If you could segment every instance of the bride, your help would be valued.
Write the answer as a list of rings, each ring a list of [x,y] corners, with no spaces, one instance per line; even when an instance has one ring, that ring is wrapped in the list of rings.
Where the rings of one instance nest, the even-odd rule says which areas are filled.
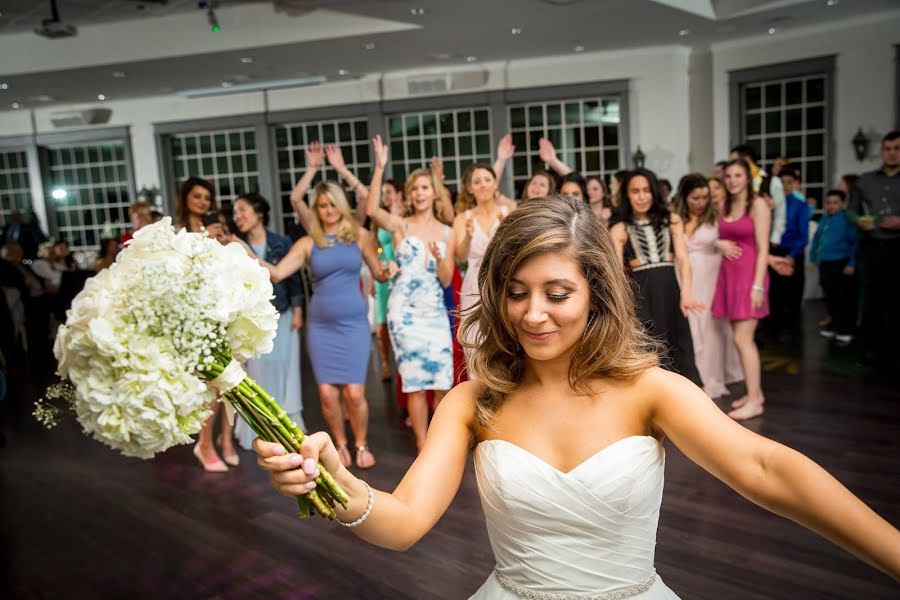
[[[372,490],[343,467],[331,439],[324,432],[310,435],[297,454],[286,454],[281,446],[256,440],[254,447],[276,490],[287,495],[303,494],[313,488],[319,460],[352,497],[346,510],[338,507],[338,519],[366,541],[393,550],[406,550],[433,527],[455,496],[472,446],[479,490],[496,563],[495,571],[472,597],[478,600],[528,598],[677,599],[654,572],[654,547],[663,486],[665,436],[695,462],[754,503],[809,528],[895,578],[900,578],[900,533],[811,460],[796,451],[752,433],[721,412],[701,390],[685,378],[659,368],[653,343],[642,331],[635,316],[632,294],[608,234],[583,201],[553,197],[526,200],[502,222],[488,247],[478,275],[481,300],[462,327],[481,333],[470,364],[478,379],[456,386],[437,408],[423,450],[393,493]]]

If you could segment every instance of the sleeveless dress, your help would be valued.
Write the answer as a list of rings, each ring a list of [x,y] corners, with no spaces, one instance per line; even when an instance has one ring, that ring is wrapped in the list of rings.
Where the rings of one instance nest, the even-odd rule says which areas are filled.
[[[639,260],[639,265],[629,268],[635,284],[635,306],[638,317],[650,335],[664,343],[666,352],[661,358],[661,367],[680,374],[701,387],[702,383],[694,361],[694,351],[690,327],[679,306],[680,292],[674,266],[669,257],[672,252],[671,234],[668,226],[663,225],[656,229],[649,220],[625,223],[628,239],[623,252],[626,266],[633,260]]]
[[[769,277],[767,272],[764,280],[763,305],[759,308],[753,308],[751,297],[757,254],[753,221],[747,213],[732,223],[722,219],[719,224],[719,239],[734,241],[743,251],[737,260],[723,260],[721,263],[712,306],[712,315],[715,318],[732,320],[761,319],[769,314]]]
[[[492,237],[500,223],[500,219],[494,219],[488,232],[483,231],[477,218],[473,216],[471,210],[467,210],[464,217],[473,219],[473,230],[470,242],[465,275],[463,279],[460,297],[459,315],[464,320],[468,312],[479,301],[478,274],[485,251]],[[477,332],[472,330],[467,341],[475,341],[477,337]],[[507,206],[499,207],[501,215],[505,217],[509,211]],[[472,351],[464,348],[467,360]]]
[[[360,290],[360,273],[362,257],[358,243],[337,242],[335,236],[329,234],[328,240],[335,245],[321,249],[313,242],[310,260],[313,293],[309,306],[309,316],[307,324],[307,344],[314,375],[318,384],[365,384],[368,367],[371,342],[371,336],[367,313],[367,303]]]
[[[255,359],[248,360],[245,366],[246,373],[258,382],[278,403],[298,426],[305,431],[306,427],[301,414],[302,409],[300,367],[300,343],[299,334],[291,329],[292,311],[288,309],[280,313],[272,351]],[[237,416],[235,420],[234,433],[240,446],[249,451],[256,435],[241,417]],[[258,245],[250,244],[258,258],[267,260],[266,243]]]
[[[375,281],[375,323],[379,325],[387,323],[387,303],[390,292],[393,286],[393,281],[381,282]],[[379,257],[382,262],[394,261],[395,257],[392,234],[388,231],[382,228],[377,228],[377,238],[381,251]]]
[[[615,442],[565,474],[524,449],[503,440],[484,440],[475,448],[474,459],[478,487],[496,568],[470,600],[517,600],[523,598],[538,600],[588,599],[603,600],[677,600],[677,596],[660,580],[654,568],[655,543],[664,481],[665,452],[655,437],[633,436]]]
[[[727,322],[712,317],[711,308],[721,263],[723,259],[716,245],[719,238],[718,229],[715,225],[703,224],[696,229],[693,234],[685,237],[692,274],[692,297],[707,306],[701,313],[690,311],[687,316],[691,331],[697,368],[703,383],[703,389],[712,399],[728,394],[726,384],[742,380],[743,374],[730,326]]]
[[[450,321],[444,301],[444,291],[437,278],[437,262],[422,240],[409,234],[407,222],[403,240],[396,249],[396,259],[400,270],[388,301],[388,326],[399,373],[402,379],[403,392],[430,390],[449,390],[453,383],[453,358]],[[446,252],[449,229],[445,225],[445,241],[436,242],[441,252]]]

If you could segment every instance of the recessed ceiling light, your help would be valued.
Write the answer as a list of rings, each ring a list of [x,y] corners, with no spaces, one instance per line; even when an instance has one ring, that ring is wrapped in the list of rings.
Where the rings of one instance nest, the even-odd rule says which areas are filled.
[[[4,90],[8,89],[8,84],[4,82],[2,83],[0,83],[0,90]]]
[[[574,45],[573,51],[577,53],[583,52],[585,51],[585,47],[582,45],[576,45],[575,47]]]
[[[476,62],[479,59],[475,56],[467,56],[466,59],[467,62],[470,63]]]
[[[228,81],[224,81],[221,83],[221,87],[224,88],[229,88],[233,86],[234,85],[232,82]]]
[[[414,8],[410,8],[410,13],[413,15],[424,15],[425,13],[425,9],[423,8],[418,7]]]
[[[689,29],[680,29],[678,33],[679,37],[685,37],[691,34],[691,30]]]
[[[346,75],[350,72],[348,70],[344,69],[340,69],[337,71],[338,75]]]
[[[373,42],[369,42],[363,45],[364,49],[368,51],[374,50],[376,48],[376,44]]]
[[[103,94],[98,94],[97,99],[103,101],[101,100],[106,100],[106,96]]]
[[[768,30],[768,34],[775,34],[777,31],[778,30],[774,27],[770,27]]]
[[[123,71],[113,71],[112,73],[112,77],[115,78],[125,78],[126,76],[125,72]]]
[[[520,27],[513,27],[511,30],[512,35],[518,35],[522,33],[522,28]]]
[[[15,102],[10,106],[14,109],[18,109],[22,106],[17,102]]]
[[[826,7],[833,7],[837,6],[840,2],[840,0],[826,0],[825,3]]]
[[[240,57],[240,62],[244,64],[252,64],[254,61],[253,57]]]

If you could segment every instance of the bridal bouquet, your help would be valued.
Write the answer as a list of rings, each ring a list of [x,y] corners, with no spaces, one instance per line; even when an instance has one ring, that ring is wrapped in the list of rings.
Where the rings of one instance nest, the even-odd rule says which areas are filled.
[[[38,402],[35,414],[48,427],[53,425],[60,409],[47,400],[64,400],[70,404],[85,432],[123,454],[146,459],[177,444],[189,443],[209,415],[215,387],[226,404],[230,419],[237,411],[258,436],[297,452],[305,436],[274,399],[243,371],[239,363],[271,351],[279,317],[270,300],[273,292],[268,271],[247,255],[238,243],[223,246],[203,233],[174,232],[169,217],[139,230],[111,267],[88,280],[82,292],[74,299],[65,324],[59,327],[54,349],[63,383],[51,386],[46,399]],[[320,463],[316,489],[298,498],[299,517],[309,516],[312,509],[333,519],[335,502],[345,506],[349,498]]]

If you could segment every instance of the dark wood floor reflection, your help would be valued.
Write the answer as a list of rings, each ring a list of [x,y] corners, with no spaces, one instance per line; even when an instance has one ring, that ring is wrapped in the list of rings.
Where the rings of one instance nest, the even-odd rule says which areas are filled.
[[[8,444],[0,452],[1,597],[8,598],[317,598],[459,599],[474,592],[494,566],[470,464],[457,499],[435,529],[410,551],[401,555],[369,546],[344,529],[318,520],[299,522],[291,500],[274,493],[249,453],[242,453],[242,464],[225,474],[206,474],[199,468],[188,446],[175,448],[153,461],[127,460],[81,435],[73,421],[53,432],[44,432],[27,417],[23,399],[12,399],[3,424]],[[755,507],[691,463],[670,444],[657,550],[658,571],[667,584],[684,599],[899,598],[900,585],[800,527]],[[809,330],[796,357],[770,347],[764,353],[767,414],[749,425],[759,433],[792,446],[816,460],[895,525],[900,523],[900,406],[896,382],[863,375],[853,363],[851,350],[835,348],[817,336],[812,325],[822,308],[813,303],[808,309]],[[392,489],[412,461],[415,447],[392,401],[393,393],[371,373],[368,392],[371,409],[370,442],[379,464],[364,476],[377,488]],[[309,427],[323,426],[309,367],[303,368],[305,414]]]

